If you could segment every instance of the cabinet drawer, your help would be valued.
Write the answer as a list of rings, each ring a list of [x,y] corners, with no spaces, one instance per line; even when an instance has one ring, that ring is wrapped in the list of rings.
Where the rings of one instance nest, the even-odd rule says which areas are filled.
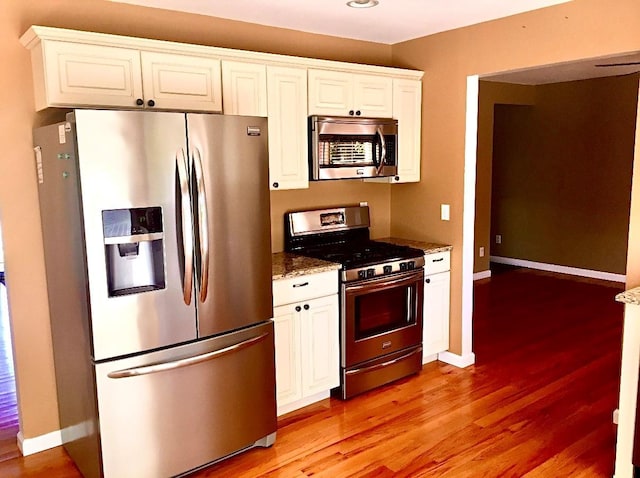
[[[274,306],[282,305],[338,293],[338,270],[329,271],[283,279],[273,281],[273,294]]]
[[[425,254],[425,263],[424,270],[426,275],[448,271],[450,270],[450,251],[444,251],[446,252],[441,252],[429,254]]]

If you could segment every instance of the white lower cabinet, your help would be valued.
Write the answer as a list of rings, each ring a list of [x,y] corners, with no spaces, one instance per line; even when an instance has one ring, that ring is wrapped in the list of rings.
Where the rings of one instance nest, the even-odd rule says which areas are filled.
[[[423,311],[423,364],[433,360],[438,353],[446,351],[449,347],[450,294],[450,280],[449,261],[450,253],[448,252],[425,255],[425,275]]]
[[[335,278],[335,294],[274,306],[276,379],[276,392],[278,416],[328,397],[331,389],[339,385],[339,339],[337,274],[333,274]],[[274,292],[274,304],[286,299]],[[304,275],[300,284],[307,282]]]

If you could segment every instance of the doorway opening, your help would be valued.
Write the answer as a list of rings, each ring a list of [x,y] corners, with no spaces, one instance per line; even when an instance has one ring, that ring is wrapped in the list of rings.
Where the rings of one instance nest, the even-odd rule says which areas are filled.
[[[1,229],[0,231],[0,461],[19,456],[16,438],[19,430],[19,426],[13,355],[7,298],[7,292],[4,268],[4,259]]]

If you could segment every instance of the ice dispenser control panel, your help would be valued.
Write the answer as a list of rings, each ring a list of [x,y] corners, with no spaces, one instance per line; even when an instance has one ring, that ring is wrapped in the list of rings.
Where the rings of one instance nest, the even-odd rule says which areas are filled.
[[[103,233],[105,248],[108,289],[109,296],[113,297],[157,290],[165,288],[164,245],[162,211],[160,207],[120,209],[102,211]]]

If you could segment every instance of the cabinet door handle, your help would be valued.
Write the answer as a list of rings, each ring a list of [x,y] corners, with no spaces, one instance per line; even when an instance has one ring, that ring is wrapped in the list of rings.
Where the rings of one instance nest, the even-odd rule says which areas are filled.
[[[306,304],[303,306],[304,310],[309,310],[310,306],[307,304]]]
[[[432,281],[430,280],[432,279],[428,278],[424,280],[426,281],[425,282],[428,284]]]
[[[432,262],[440,262],[444,260],[444,258],[441,258],[437,259],[433,259]]]
[[[154,107],[155,105],[155,101],[153,99],[149,99],[147,103],[149,107]]]
[[[303,287],[309,285],[309,283],[307,282],[303,282],[305,283],[293,284],[294,289],[295,288]]]
[[[296,312],[300,312],[301,311],[301,307],[300,306],[296,306],[295,309]]]

